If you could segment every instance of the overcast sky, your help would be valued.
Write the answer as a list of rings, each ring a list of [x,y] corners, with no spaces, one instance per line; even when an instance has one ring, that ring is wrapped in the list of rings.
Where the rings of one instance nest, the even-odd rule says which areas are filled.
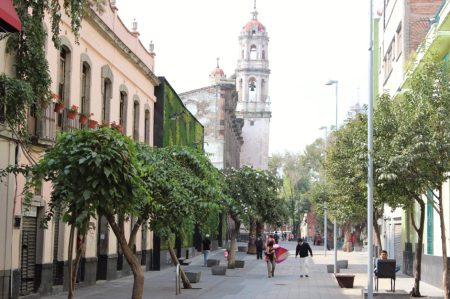
[[[270,153],[301,152],[317,138],[324,137],[324,133],[319,127],[335,125],[335,86],[324,86],[329,79],[339,80],[338,105],[338,122],[342,124],[351,105],[356,103],[367,104],[368,88],[369,0],[257,0],[258,20],[265,26],[269,36],[269,60],[271,72],[269,83],[269,93],[272,103],[272,115],[270,131]],[[165,76],[178,93],[210,85],[208,75],[216,67],[216,58],[220,57],[220,66],[227,76],[233,75],[239,55],[238,37],[243,27],[251,18],[254,0],[117,0],[118,14],[130,29],[134,17],[137,22],[141,40],[145,46],[152,40],[155,46],[155,72],[157,76]]]

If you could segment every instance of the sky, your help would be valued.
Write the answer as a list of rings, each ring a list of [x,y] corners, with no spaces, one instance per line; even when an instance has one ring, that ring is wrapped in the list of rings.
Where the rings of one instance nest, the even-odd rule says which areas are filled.
[[[266,28],[270,39],[268,56],[271,72],[269,83],[272,116],[270,128],[269,154],[289,152],[302,153],[307,145],[313,143],[315,139],[325,137],[324,131],[318,128],[334,126],[336,122],[336,99],[335,86],[324,85],[330,79],[338,81],[338,124],[343,123],[351,106],[358,102],[362,105],[368,103],[369,27],[369,0],[256,0],[258,19]],[[233,75],[240,54],[238,39],[243,26],[250,20],[255,0],[116,0],[119,16],[129,29],[136,18],[142,43],[147,46],[152,40],[155,47],[155,74],[166,78],[178,93],[209,86],[209,75],[216,66],[216,58],[227,76]]]

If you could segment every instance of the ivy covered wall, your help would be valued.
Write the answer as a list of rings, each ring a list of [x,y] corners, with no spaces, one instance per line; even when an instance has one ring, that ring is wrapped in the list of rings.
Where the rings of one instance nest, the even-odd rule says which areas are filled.
[[[155,112],[154,141],[155,145],[161,147],[173,145],[183,145],[195,147],[199,149],[203,149],[204,131],[204,127],[189,111],[184,105],[176,92],[164,77],[159,77],[160,84],[155,90],[155,94],[157,98],[155,106]]]

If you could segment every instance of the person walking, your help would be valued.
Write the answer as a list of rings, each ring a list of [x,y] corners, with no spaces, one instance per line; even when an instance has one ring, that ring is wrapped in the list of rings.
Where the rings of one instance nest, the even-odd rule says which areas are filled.
[[[275,266],[276,266],[275,259],[275,253],[274,244],[273,240],[272,240],[268,242],[265,253],[265,259],[267,263],[268,277],[269,278],[273,277],[274,276]]]
[[[298,243],[296,247],[296,254],[295,258],[297,258],[297,256],[300,256],[300,277],[304,277],[302,276],[305,275],[305,277],[309,277],[309,265],[308,267],[309,259],[309,253],[312,258],[313,256],[312,250],[310,246],[307,242],[305,242],[303,238],[298,238]]]
[[[256,247],[257,259],[257,260],[262,259],[262,255],[264,242],[260,234],[258,234],[258,235],[255,242]]]
[[[203,240],[202,245],[203,243],[203,247],[204,263],[205,268],[207,265],[207,261],[210,250],[210,248],[211,242],[209,238],[209,234],[206,234],[204,239]]]

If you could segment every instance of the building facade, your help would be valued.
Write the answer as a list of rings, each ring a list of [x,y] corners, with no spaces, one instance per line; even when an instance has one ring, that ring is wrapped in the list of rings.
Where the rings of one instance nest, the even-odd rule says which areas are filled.
[[[210,78],[211,85],[206,87],[201,88],[179,94],[184,104],[189,110],[203,125],[205,129],[204,142],[204,148],[206,153],[210,154],[211,161],[216,168],[221,169],[231,167],[240,168],[240,152],[243,139],[241,134],[242,122],[235,114],[237,101],[237,96],[233,79],[227,79],[225,73],[218,65],[211,73]]]
[[[89,126],[80,122],[81,112],[90,116],[91,120],[107,125],[114,123],[123,129],[123,133],[137,140],[153,146],[153,125],[155,97],[154,90],[160,81],[154,74],[154,55],[141,44],[137,30],[129,31],[117,15],[117,8],[108,2],[103,13],[99,14],[94,10],[83,20],[78,44],[71,30],[70,20],[66,15],[62,15],[61,32],[61,49],[55,48],[48,33],[46,52],[51,80],[51,91],[56,99],[63,100],[65,106],[61,112],[55,112],[56,102],[51,103],[41,114],[35,114],[30,109],[28,119],[28,129],[32,142],[28,147],[20,147],[4,122],[0,124],[0,169],[12,164],[29,164],[31,159],[39,160],[47,147],[52,146],[58,133]],[[69,231],[57,212],[45,230],[40,225],[51,198],[51,182],[45,182],[37,188],[29,210],[22,206],[21,192],[25,181],[24,177],[10,175],[0,185],[0,241],[0,298],[14,298],[35,294],[41,295],[59,292],[68,288],[67,268]],[[114,279],[132,273],[124,259],[114,235],[109,229],[104,218],[100,217],[90,221],[85,254],[82,258],[78,280],[81,285],[95,284],[97,280]],[[143,266],[148,264],[149,256],[146,252],[152,249],[152,234],[148,229],[138,234],[136,252]],[[4,58],[0,62],[0,72],[13,77],[15,56],[5,52],[6,38],[0,41],[0,52]],[[73,104],[78,107],[78,112],[72,120],[69,111]],[[45,16],[45,28],[51,28],[50,19]],[[126,230],[130,230],[130,226],[126,224]]]
[[[239,37],[239,45],[240,55],[236,70],[236,89],[238,93],[238,101],[236,111],[236,116],[244,121],[242,131],[242,135],[244,142],[241,148],[240,161],[240,165],[249,165],[257,168],[264,169],[268,169],[269,143],[269,129],[271,116],[269,90],[269,78],[270,72],[268,59],[269,55],[268,47],[269,39],[265,26],[257,19],[256,5],[252,14],[252,19],[248,22],[244,26]]]

